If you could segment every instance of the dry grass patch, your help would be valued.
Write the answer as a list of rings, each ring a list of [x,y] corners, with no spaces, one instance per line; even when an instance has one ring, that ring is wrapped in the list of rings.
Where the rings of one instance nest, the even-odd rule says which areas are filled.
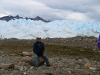
[[[50,45],[46,45],[47,52],[53,52],[55,54],[65,55],[78,56],[82,58],[85,57],[91,59],[96,60],[100,59],[99,56],[100,58],[100,52],[97,50],[93,50],[88,48],[78,47],[68,47],[64,46]]]
[[[64,46],[52,45],[45,45],[45,52],[49,55],[67,55],[74,56],[78,56],[83,58],[84,57],[91,59],[98,60],[100,59],[99,56],[100,58],[100,52],[97,50],[93,50],[88,48],[78,47],[68,47]],[[13,54],[18,54],[24,51],[32,51],[32,45],[30,44],[26,45],[1,45],[0,47],[0,51],[1,51],[6,54],[10,54],[15,53]]]

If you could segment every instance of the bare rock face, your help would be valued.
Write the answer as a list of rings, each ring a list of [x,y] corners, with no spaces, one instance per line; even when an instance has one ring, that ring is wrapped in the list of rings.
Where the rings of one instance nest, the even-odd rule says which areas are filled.
[[[38,58],[39,63],[39,67],[40,66],[44,64],[44,59],[41,57]],[[30,65],[34,66],[35,65],[34,58],[30,60],[29,63]]]

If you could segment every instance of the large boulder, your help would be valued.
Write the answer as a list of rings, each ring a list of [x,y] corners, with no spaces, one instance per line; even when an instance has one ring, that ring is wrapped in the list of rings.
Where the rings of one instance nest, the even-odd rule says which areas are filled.
[[[41,57],[38,58],[39,63],[39,67],[40,66],[44,64],[44,59]],[[34,58],[32,58],[29,62],[30,65],[34,66],[35,65]]]
[[[33,56],[33,52],[28,52],[24,51],[24,53],[23,51],[21,55],[24,56]]]
[[[24,58],[23,56],[21,60],[24,62],[28,62],[34,58],[29,56],[24,56]]]
[[[22,58],[21,60],[24,62],[28,62],[30,65],[34,66],[35,64],[33,54],[33,52],[22,52],[23,57]],[[38,58],[39,64],[39,65],[43,65],[44,63],[44,59],[43,58],[39,56]]]

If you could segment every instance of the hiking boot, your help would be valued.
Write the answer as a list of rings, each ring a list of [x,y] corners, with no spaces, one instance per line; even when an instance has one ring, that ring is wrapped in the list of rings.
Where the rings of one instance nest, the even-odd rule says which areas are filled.
[[[48,64],[50,65],[46,65],[47,67],[51,67],[53,65]]]
[[[38,65],[35,65],[35,67],[38,67]]]

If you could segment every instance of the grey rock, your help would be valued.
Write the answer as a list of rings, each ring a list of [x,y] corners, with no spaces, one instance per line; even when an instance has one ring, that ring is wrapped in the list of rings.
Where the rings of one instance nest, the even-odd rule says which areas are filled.
[[[44,64],[44,59],[41,57],[38,58],[39,63],[39,67],[40,66]],[[30,65],[34,66],[35,65],[34,58],[30,60],[29,63]]]
[[[33,52],[28,52],[24,51],[23,53],[22,51],[22,56],[33,56]]]
[[[68,64],[67,67],[67,68],[74,69],[76,64],[74,63],[76,62],[72,62]]]
[[[1,68],[4,69],[14,69],[15,67],[15,65],[10,63],[5,63],[7,64],[1,63]]]
[[[73,71],[72,69],[72,74],[83,75],[90,75],[90,72],[88,70],[80,69],[74,69]]]

